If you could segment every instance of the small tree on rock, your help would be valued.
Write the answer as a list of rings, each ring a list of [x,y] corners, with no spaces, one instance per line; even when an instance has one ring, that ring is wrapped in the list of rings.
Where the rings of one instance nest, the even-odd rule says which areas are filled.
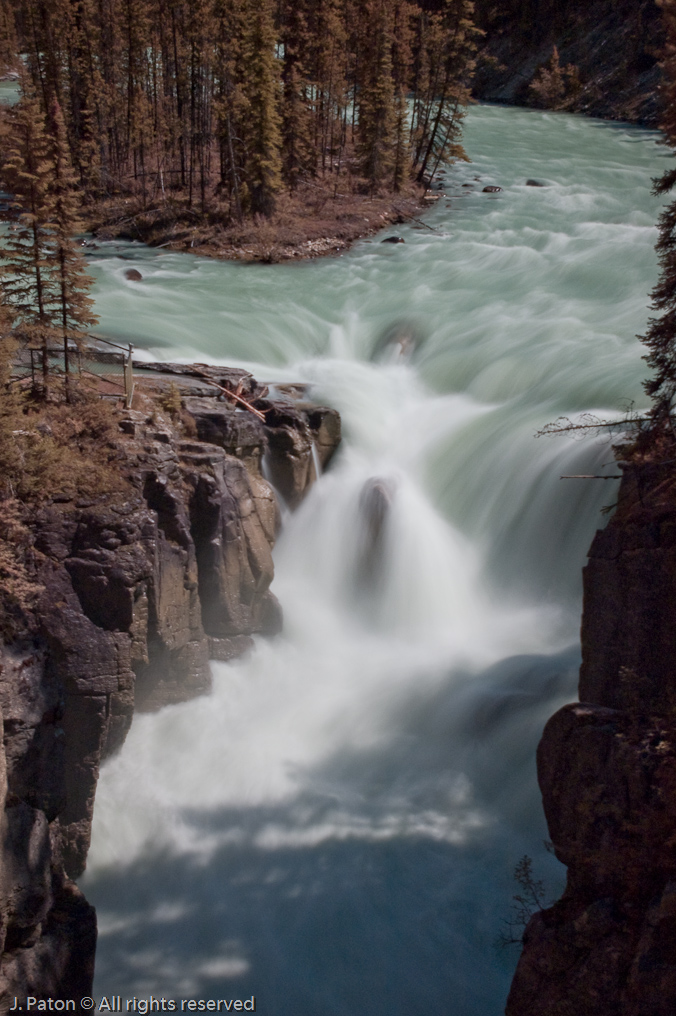
[[[536,105],[549,109],[557,109],[570,94],[575,92],[579,88],[578,69],[575,65],[569,64],[562,67],[558,50],[555,45],[548,65],[541,66],[528,87]]]

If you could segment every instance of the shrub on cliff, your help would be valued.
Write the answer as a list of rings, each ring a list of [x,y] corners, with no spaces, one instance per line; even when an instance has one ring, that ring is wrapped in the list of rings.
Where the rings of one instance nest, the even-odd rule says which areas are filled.
[[[126,484],[115,462],[116,453],[112,442],[118,431],[114,408],[100,400],[80,401],[77,405],[47,404],[33,400],[28,393],[19,390],[16,382],[9,384],[14,345],[10,334],[2,335],[0,329],[0,501],[17,498],[25,502],[36,503],[52,498],[66,499],[79,496],[94,496],[122,489]]]
[[[654,310],[662,312],[661,316],[650,320],[648,330],[643,340],[650,350],[645,359],[654,372],[654,376],[645,382],[645,391],[655,400],[652,413],[657,427],[668,423],[676,388],[676,200],[666,207],[659,220],[659,238],[656,246],[661,271],[659,281],[652,294]],[[665,144],[676,150],[676,0],[661,0],[666,36],[666,42],[662,64],[664,79],[661,90],[664,103],[664,110],[660,125],[665,135]],[[676,184],[676,169],[671,168],[654,182],[654,194],[670,193]]]
[[[0,498],[16,496],[23,501],[38,502],[51,498],[65,499],[96,496],[123,489],[127,484],[116,463],[116,452],[110,441],[118,432],[114,409],[101,401],[75,405],[37,406],[29,400],[2,395],[0,399]]]
[[[571,64],[561,66],[558,48],[554,46],[550,60],[539,68],[529,86],[532,101],[534,105],[548,109],[559,109],[564,107],[568,99],[575,96],[580,88],[580,82],[578,76],[578,68]]]

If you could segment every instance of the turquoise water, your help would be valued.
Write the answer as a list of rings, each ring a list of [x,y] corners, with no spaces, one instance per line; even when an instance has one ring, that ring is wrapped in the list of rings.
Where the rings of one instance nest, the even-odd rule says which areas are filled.
[[[316,398],[340,409],[346,435],[339,457],[296,514],[287,518],[276,552],[275,590],[285,610],[285,632],[234,665],[216,664],[212,696],[137,719],[121,754],[104,766],[98,790],[92,849],[83,887],[98,910],[100,925],[96,993],[177,997],[257,997],[257,1011],[278,1016],[452,1012],[457,1016],[491,1016],[502,1012],[516,955],[493,944],[510,912],[513,867],[525,852],[556,894],[564,871],[541,845],[546,835],[534,773],[534,748],[548,714],[575,695],[582,565],[603,505],[614,501],[616,482],[560,480],[561,474],[617,472],[610,448],[598,439],[534,438],[535,431],[560,415],[618,415],[631,403],[642,406],[643,350],[634,335],[644,329],[657,268],[653,248],[659,203],[649,192],[666,156],[653,132],[564,115],[480,106],[469,113],[465,143],[474,162],[447,171],[441,198],[418,225],[396,227],[406,244],[362,241],[344,256],[304,264],[250,266],[153,251],[134,244],[102,244],[92,257],[101,334],[135,343],[139,357],[245,365],[261,379],[310,382]],[[376,477],[391,491],[382,589],[367,601],[358,587],[361,491]],[[124,279],[131,259],[145,278],[138,284]],[[504,188],[498,195],[481,192],[488,183]]]
[[[0,81],[0,104],[14,105],[18,101],[19,93],[18,85],[16,81],[7,80],[5,81]]]

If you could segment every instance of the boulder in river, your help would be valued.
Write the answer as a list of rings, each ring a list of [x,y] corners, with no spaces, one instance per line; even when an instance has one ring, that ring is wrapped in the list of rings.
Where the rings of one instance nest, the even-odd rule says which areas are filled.
[[[500,192],[504,189],[502,187],[495,185],[489,185],[483,188],[483,193],[495,193]]]
[[[543,183],[534,179],[528,179],[526,182],[526,186],[535,187],[544,187],[547,186]]]
[[[391,362],[396,359],[410,357],[425,338],[425,334],[420,324],[414,320],[404,319],[387,327],[378,338],[373,350],[372,359],[378,362]]]
[[[396,236],[391,236],[383,239],[380,243],[385,243],[396,244],[405,243],[404,237]]]
[[[393,485],[391,481],[379,477],[375,477],[368,480],[364,485],[359,502],[361,514],[369,533],[371,545],[375,545],[381,540],[383,527],[391,505],[393,494]]]
[[[128,269],[124,271],[125,278],[131,281],[142,281],[143,277],[141,273],[136,269]]]
[[[364,484],[359,501],[359,507],[362,524],[361,543],[358,565],[358,581],[360,586],[367,590],[373,590],[382,576],[382,569],[384,554],[384,539],[386,523],[389,517],[394,493],[394,485],[391,480],[379,477],[373,477]]]

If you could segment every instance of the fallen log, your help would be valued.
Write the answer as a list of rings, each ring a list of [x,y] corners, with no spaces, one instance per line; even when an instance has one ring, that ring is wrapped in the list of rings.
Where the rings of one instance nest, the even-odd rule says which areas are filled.
[[[208,383],[218,389],[229,398],[239,403],[265,423],[265,417],[263,412],[257,409],[241,396],[238,390],[233,391],[219,384],[201,372],[195,372]],[[241,390],[242,380],[238,385],[238,389]]]

